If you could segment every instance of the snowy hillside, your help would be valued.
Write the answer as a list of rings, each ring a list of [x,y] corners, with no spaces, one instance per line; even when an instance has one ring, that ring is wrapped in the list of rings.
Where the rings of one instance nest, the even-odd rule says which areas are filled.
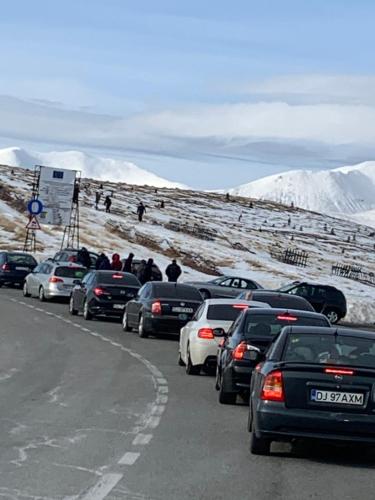
[[[369,210],[375,209],[375,162],[365,162],[358,165],[322,171],[296,170],[266,177],[230,190],[232,194],[275,201],[289,205],[293,202],[295,206],[327,214],[338,213],[345,213],[352,214]]]
[[[52,166],[77,170],[81,171],[83,177],[91,177],[96,179],[123,182],[136,185],[148,185],[158,187],[180,188],[185,187],[179,183],[171,182],[143,169],[139,168],[135,164],[119,159],[106,158],[75,151],[52,152],[44,153],[27,151],[18,147],[0,149],[0,164],[4,165],[17,166],[31,168],[37,165]]]

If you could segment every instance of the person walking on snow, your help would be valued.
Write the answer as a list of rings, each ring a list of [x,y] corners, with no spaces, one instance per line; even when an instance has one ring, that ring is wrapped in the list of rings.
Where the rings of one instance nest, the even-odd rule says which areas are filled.
[[[100,191],[96,191],[95,196],[95,209],[98,210],[98,206],[100,202],[101,195]]]
[[[132,272],[132,263],[134,256],[134,254],[133,253],[129,253],[129,255],[125,261],[123,267],[123,272],[133,273]]]
[[[137,209],[138,218],[139,222],[142,222],[143,216],[146,211],[146,207],[144,205],[142,201],[141,201],[138,206]]]
[[[120,259],[120,255],[118,253],[114,253],[112,257],[111,268],[116,271],[121,271],[122,269],[122,263]]]
[[[112,203],[111,199],[109,195],[107,195],[105,199],[105,200],[104,204],[106,208],[106,212],[109,213],[110,213],[110,208]]]
[[[166,274],[169,282],[177,282],[182,272],[181,268],[180,267],[177,263],[175,259],[173,259],[171,264],[168,265],[165,271]]]

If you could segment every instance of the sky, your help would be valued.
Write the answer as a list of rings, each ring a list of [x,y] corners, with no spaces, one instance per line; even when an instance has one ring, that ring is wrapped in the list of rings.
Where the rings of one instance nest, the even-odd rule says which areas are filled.
[[[3,2],[0,22],[0,57],[2,68],[0,82],[0,147],[16,146],[52,150],[74,149],[122,158],[170,179],[201,188],[226,188],[289,169],[323,169],[375,159],[375,59],[373,55],[375,4],[372,0],[262,0],[206,1],[146,0],[65,0],[61,3],[45,0]]]

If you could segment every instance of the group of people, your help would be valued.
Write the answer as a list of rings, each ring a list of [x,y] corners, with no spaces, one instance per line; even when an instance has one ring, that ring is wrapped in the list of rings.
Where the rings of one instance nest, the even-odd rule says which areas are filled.
[[[154,262],[152,258],[145,260],[141,260],[139,264],[132,263],[135,255],[131,252],[125,260],[121,260],[119,253],[113,253],[111,261],[103,251],[97,259],[95,263],[95,270],[109,270],[126,272],[134,274],[138,279],[142,285],[155,279]],[[177,262],[174,258],[171,263],[167,266],[165,273],[169,282],[177,282],[182,273],[181,267],[177,263]],[[78,252],[77,257],[77,262],[89,269],[92,267],[92,262],[90,254],[86,248],[82,247]]]

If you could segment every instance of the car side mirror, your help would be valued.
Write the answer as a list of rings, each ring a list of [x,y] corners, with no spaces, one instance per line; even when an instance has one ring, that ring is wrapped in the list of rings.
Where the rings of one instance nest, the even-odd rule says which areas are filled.
[[[213,335],[216,337],[226,337],[227,335],[224,329],[222,328],[215,328],[213,331]]]

